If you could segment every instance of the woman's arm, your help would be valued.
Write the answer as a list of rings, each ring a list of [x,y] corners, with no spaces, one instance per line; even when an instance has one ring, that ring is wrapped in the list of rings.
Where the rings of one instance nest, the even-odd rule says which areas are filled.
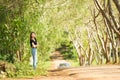
[[[32,47],[35,48],[37,47],[37,44],[36,46],[33,42],[32,45]]]

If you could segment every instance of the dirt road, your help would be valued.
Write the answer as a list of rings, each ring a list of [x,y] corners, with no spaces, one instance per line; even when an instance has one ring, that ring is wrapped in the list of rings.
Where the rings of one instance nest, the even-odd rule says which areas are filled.
[[[71,77],[71,80],[120,80],[120,66],[118,65],[108,65],[104,66],[100,66],[88,67],[83,67],[73,68],[61,70],[54,70],[49,73],[50,75],[55,77],[56,75],[59,76],[67,77]],[[55,79],[58,80],[63,80],[61,79]],[[70,79],[65,79],[68,80]]]
[[[100,66],[84,67],[79,67],[75,68],[63,69],[50,70],[48,76],[43,76],[34,78],[22,79],[9,79],[12,80],[120,80],[120,66],[118,65],[108,65],[104,66]]]
[[[120,65],[111,65],[95,66],[79,67],[71,68],[61,69],[57,69],[59,65],[60,64],[65,63],[66,65],[67,61],[63,60],[54,60],[52,61],[51,62],[51,67],[49,71],[48,72],[48,76],[43,76],[30,78],[22,79],[6,79],[9,80],[120,80]],[[5,78],[4,80],[6,80]]]

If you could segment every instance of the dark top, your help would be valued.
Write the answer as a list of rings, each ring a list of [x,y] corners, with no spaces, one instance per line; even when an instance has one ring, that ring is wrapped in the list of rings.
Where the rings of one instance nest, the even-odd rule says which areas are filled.
[[[35,40],[30,39],[30,44],[32,48],[32,43],[35,45],[37,45],[37,39],[35,37]]]

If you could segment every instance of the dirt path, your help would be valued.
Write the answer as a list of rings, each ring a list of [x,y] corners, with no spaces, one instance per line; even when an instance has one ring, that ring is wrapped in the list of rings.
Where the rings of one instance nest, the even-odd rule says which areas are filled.
[[[73,78],[73,80],[120,80],[120,66],[116,65],[107,65],[105,66],[101,66],[87,67],[81,67],[68,69],[52,71],[49,73],[53,76],[57,76],[55,75],[60,76],[67,76],[68,78],[68,76]]]
[[[51,61],[51,67],[49,71],[48,72],[48,76],[43,76],[31,78],[21,79],[7,79],[8,80],[120,80],[120,65],[112,65],[96,66],[80,67],[70,68],[62,69],[58,68],[59,64],[68,62],[64,60],[57,60],[59,59]],[[7,80],[5,79],[3,79],[3,80]]]
[[[50,70],[49,73],[49,75],[47,76],[43,76],[34,78],[22,79],[8,79],[11,80],[120,80],[120,66],[118,65],[108,65],[104,66],[100,66],[84,67],[79,67],[75,68],[63,69]]]

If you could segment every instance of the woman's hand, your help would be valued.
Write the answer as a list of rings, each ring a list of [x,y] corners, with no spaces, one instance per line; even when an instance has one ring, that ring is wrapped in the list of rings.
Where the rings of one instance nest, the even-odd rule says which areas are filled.
[[[33,42],[32,45],[32,47],[35,48],[37,48],[37,44],[36,46]]]

